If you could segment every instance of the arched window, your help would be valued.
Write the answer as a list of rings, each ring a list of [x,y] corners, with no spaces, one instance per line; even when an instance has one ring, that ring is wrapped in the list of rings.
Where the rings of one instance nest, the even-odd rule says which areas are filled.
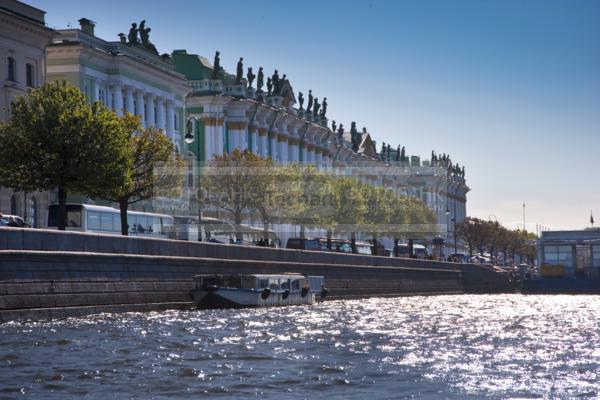
[[[13,194],[11,197],[10,203],[11,213],[13,215],[17,215],[17,200],[16,195]]]
[[[14,57],[10,55],[7,58],[7,79],[10,81],[16,82],[16,61]]]
[[[27,222],[33,227],[38,227],[38,207],[37,200],[36,198],[32,196],[29,201],[28,220]]]

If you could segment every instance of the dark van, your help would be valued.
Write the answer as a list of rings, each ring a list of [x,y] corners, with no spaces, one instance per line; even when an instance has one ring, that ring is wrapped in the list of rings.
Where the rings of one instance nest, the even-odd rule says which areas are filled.
[[[321,241],[319,239],[297,238],[289,238],[286,245],[286,248],[291,249],[306,250],[317,251],[321,251],[322,249]]]

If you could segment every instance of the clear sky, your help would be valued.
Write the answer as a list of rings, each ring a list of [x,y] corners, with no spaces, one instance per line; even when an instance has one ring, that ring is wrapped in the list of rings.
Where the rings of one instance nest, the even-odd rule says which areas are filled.
[[[152,30],[150,38],[162,54],[180,48],[212,59],[216,49],[221,50],[221,64],[232,73],[239,57],[244,56],[245,66],[263,66],[269,74],[275,68],[287,75],[296,92],[311,89],[317,98],[328,98],[328,116],[349,127],[352,120],[367,127],[376,141],[407,146],[407,153],[429,158],[430,152],[449,153],[455,162],[466,165],[468,186],[468,215],[497,219],[511,228],[523,223],[522,203],[526,204],[527,229],[535,231],[536,222],[551,228],[581,228],[589,225],[591,209],[600,226],[600,1],[591,0],[403,1],[297,1],[291,2],[253,1],[138,1],[24,0],[46,11],[47,22],[56,28],[75,27],[82,16],[97,21],[96,36],[115,41],[119,32],[127,33],[131,22],[145,19]]]

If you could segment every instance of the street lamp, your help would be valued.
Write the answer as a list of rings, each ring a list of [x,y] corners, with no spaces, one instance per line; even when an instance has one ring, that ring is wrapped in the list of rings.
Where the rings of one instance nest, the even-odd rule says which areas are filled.
[[[193,120],[197,119],[194,117],[189,117],[187,121],[187,125],[186,134],[184,137],[184,139],[187,144],[191,144],[194,140],[195,139],[193,133]]]

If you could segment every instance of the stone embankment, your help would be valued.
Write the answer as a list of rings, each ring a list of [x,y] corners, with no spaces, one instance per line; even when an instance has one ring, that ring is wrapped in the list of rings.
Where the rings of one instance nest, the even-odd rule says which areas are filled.
[[[515,291],[507,276],[487,266],[383,257],[329,253],[180,241],[150,238],[128,237],[47,230],[23,230],[11,228],[0,228],[0,321],[21,318],[42,318],[105,312],[137,311],[192,307],[191,294],[193,275],[204,273],[269,273],[296,272],[307,275],[324,275],[330,299],[344,299],[377,296],[388,296],[506,292]]]

